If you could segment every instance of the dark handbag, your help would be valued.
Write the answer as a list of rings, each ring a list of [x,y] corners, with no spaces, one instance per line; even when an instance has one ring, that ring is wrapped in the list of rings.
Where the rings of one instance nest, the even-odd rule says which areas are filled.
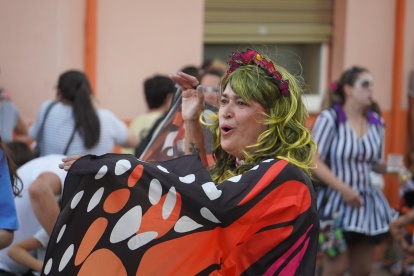
[[[35,158],[40,157],[41,155],[41,149],[40,145],[43,140],[44,127],[47,117],[49,113],[52,108],[57,102],[53,102],[47,107],[43,121],[38,134],[36,138],[36,145],[34,151]],[[76,132],[77,127],[76,125],[69,141],[63,154],[64,155],[66,155],[70,145],[74,137],[75,132]]]

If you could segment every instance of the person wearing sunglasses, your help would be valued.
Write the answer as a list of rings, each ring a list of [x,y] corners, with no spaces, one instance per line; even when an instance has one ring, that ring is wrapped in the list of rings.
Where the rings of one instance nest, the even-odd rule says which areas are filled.
[[[385,131],[383,119],[376,113],[368,109],[372,103],[373,87],[373,78],[367,69],[360,67],[353,67],[343,73],[340,79],[336,82],[331,84],[331,107],[321,112],[317,119],[313,128],[314,138],[318,146],[315,161],[318,167],[313,171],[322,184],[317,194],[318,209],[321,221],[335,220],[338,230],[342,231],[346,246],[339,249],[336,254],[332,254],[327,250],[324,255],[323,262],[323,275],[342,275],[349,261],[350,275],[369,275],[373,261],[375,246],[386,238],[389,232],[389,223],[397,219],[397,214],[389,205],[386,199],[380,190],[373,187],[370,179],[370,170],[383,174],[387,172],[383,159],[384,153],[384,137]]]
[[[208,69],[201,75],[200,80],[200,85],[202,86],[204,94],[204,99],[215,106],[219,106],[219,98],[218,94],[219,90],[219,85],[220,81],[224,74],[225,73],[220,70],[216,69]]]

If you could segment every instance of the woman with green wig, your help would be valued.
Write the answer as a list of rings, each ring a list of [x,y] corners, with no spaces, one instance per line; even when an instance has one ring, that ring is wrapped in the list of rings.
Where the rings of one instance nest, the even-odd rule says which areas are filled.
[[[209,168],[209,173],[213,181],[221,191],[229,189],[228,193],[233,193],[233,197],[229,198],[227,203],[240,199],[257,189],[264,193],[280,189],[281,194],[283,189],[289,190],[296,189],[288,184],[293,182],[302,184],[297,191],[299,195],[305,186],[311,202],[306,211],[298,215],[291,222],[294,229],[298,227],[300,234],[307,233],[309,238],[309,246],[302,253],[308,256],[295,265],[300,266],[296,272],[288,275],[313,275],[315,262],[319,224],[316,215],[315,195],[312,183],[312,154],[316,149],[316,145],[311,136],[310,131],[303,125],[307,111],[301,98],[302,90],[298,79],[282,67],[265,58],[258,53],[248,49],[245,53],[233,53],[228,63],[230,67],[221,81],[221,95],[218,114],[212,118],[214,122],[209,124],[204,121],[202,113],[204,102],[202,88],[194,77],[181,73],[169,76],[179,84],[183,92],[182,114],[185,125],[185,136],[186,154],[198,154],[207,168],[207,162],[204,147],[202,124],[210,126],[214,145],[213,151],[214,165]],[[231,180],[256,173],[252,184],[247,187],[238,185]],[[273,264],[268,263],[261,268],[269,275],[284,275],[282,265],[276,269],[271,270]],[[286,198],[279,203],[296,205],[297,211],[303,203],[296,201],[297,196],[293,192],[291,201]],[[284,254],[293,249],[285,239],[286,247],[280,245],[279,254]],[[269,167],[264,172],[257,169],[267,163]],[[308,217],[301,222],[300,217],[306,213]],[[259,187],[266,180],[266,189]],[[246,252],[246,259],[250,252]],[[271,227],[277,227],[274,223]],[[278,251],[276,246],[273,250]]]
[[[314,275],[318,242],[319,226],[311,169],[312,155],[316,146],[304,124],[306,110],[301,99],[301,88],[297,79],[281,67],[251,50],[240,53],[233,53],[229,62],[230,68],[221,81],[219,112],[206,122],[202,113],[204,106],[203,90],[195,77],[182,73],[170,76],[182,89],[182,118],[184,122],[186,156],[162,162],[145,162],[128,155],[85,156],[73,163],[79,156],[68,157],[61,168],[72,165],[65,183],[63,207],[50,241],[58,239],[60,229],[65,228],[66,241],[49,245],[47,259],[68,253],[65,244],[80,248],[74,264],[69,262],[60,275],[100,275],[98,271],[112,271],[116,275]],[[202,124],[210,126],[214,145],[213,151],[214,165],[208,168],[204,145]],[[89,255],[85,248],[93,249],[86,242],[89,230],[103,221],[105,228],[96,250]],[[96,196],[98,187],[103,190],[103,211],[100,203],[88,203],[90,198]],[[82,222],[75,226],[71,228],[72,221]],[[50,273],[58,270],[51,264]]]

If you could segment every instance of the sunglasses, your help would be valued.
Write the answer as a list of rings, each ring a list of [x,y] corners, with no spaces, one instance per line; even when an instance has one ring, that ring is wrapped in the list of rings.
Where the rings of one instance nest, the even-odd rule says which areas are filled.
[[[203,92],[208,92],[217,93],[219,90],[218,86],[203,86],[202,89],[203,87]]]
[[[367,81],[363,81],[361,84],[361,87],[365,89],[366,89],[372,86],[374,84],[370,81],[366,80]]]

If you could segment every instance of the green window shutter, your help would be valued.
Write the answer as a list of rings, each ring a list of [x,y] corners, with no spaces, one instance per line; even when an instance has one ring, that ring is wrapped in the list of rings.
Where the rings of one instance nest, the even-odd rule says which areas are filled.
[[[256,43],[318,43],[329,42],[331,38],[332,24],[332,0],[220,0],[206,0],[205,13],[204,43],[243,43],[247,42]]]

